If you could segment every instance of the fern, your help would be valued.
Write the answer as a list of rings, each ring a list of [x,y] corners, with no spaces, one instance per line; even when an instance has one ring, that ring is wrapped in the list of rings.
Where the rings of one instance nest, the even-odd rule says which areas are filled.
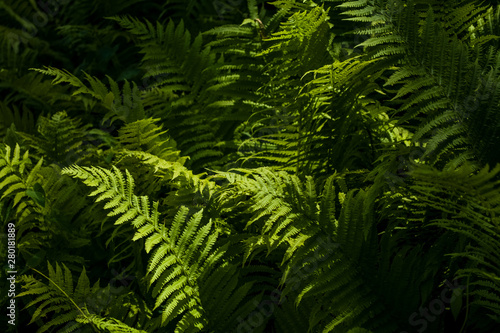
[[[497,265],[499,259],[495,256],[498,252],[498,231],[499,223],[497,214],[499,209],[498,200],[498,174],[500,170],[499,165],[490,171],[488,166],[473,174],[470,166],[466,166],[454,172],[450,171],[446,172],[436,173],[427,168],[418,168],[410,173],[416,177],[416,183],[411,187],[419,200],[442,212],[443,217],[430,221],[430,225],[446,229],[465,236],[470,242],[464,252],[451,254],[455,257],[466,258],[471,264],[461,268],[456,272],[457,278],[474,276],[470,283],[472,304],[482,306],[497,314],[500,308],[498,297],[500,290],[498,283],[499,272]]]
[[[75,107],[67,104],[66,101],[70,98],[65,94],[66,90],[64,87],[54,87],[48,80],[44,80],[44,76],[38,73],[33,72],[21,73],[17,73],[13,70],[0,70],[0,78],[4,81],[1,88],[6,97],[4,101],[7,105],[16,105],[22,109],[27,108],[33,111],[37,110],[40,112],[47,113],[51,112],[53,108],[57,106],[62,108],[68,106],[71,110]],[[37,119],[38,113],[34,113],[34,118]]]
[[[176,142],[171,139],[165,139],[164,135],[168,131],[162,131],[162,126],[155,125],[159,119],[143,119],[126,125],[120,129],[118,139],[124,149],[138,151],[148,153],[157,156],[166,161],[177,161],[182,164],[188,158],[179,156],[180,151],[176,150]]]
[[[121,332],[142,333],[146,333],[148,331],[135,329],[114,318],[106,318],[91,314],[86,317],[79,317],[75,320],[84,324],[92,324],[100,330],[106,332],[117,332],[117,333]]]
[[[0,136],[3,137],[5,136],[8,128],[13,124],[17,130],[26,132],[30,132],[34,130],[35,124],[33,113],[26,107],[24,107],[22,112],[14,105],[11,110],[6,104],[0,103],[0,120],[1,118]]]
[[[210,234],[212,223],[200,226],[202,211],[198,212],[186,221],[188,212],[187,208],[181,208],[175,217],[169,231],[165,225],[159,224],[158,203],[153,204],[151,208],[147,197],[139,198],[133,194],[133,177],[127,172],[126,180],[116,167],[113,172],[103,169],[75,167],[65,169],[64,173],[82,179],[86,185],[98,187],[91,195],[98,196],[96,201],[107,200],[105,208],[114,208],[110,215],[122,215],[114,224],[119,224],[129,221],[138,229],[133,240],[146,238],[145,247],[147,253],[154,249],[148,269],[150,284],[156,283],[152,293],[156,300],[155,308],[164,305],[162,322],[168,323],[178,316],[182,315],[177,327],[182,327],[201,330],[207,322],[201,302],[196,282],[200,275],[217,263],[223,253],[218,251],[210,251],[217,237],[217,233]]]
[[[172,139],[165,136],[166,131],[161,131],[162,127],[157,125],[155,119],[146,119],[125,125],[120,129],[118,139],[121,145],[116,151],[117,161],[131,171],[134,170],[134,178],[145,180],[137,187],[147,193],[159,192],[163,194],[157,199],[176,210],[181,205],[190,205],[193,201],[193,196],[201,196],[208,200],[215,187],[212,182],[202,179],[206,173],[196,175],[184,165],[188,157],[180,157],[180,151],[176,149],[176,142]],[[164,192],[161,186],[168,186]],[[147,182],[153,178],[156,182]],[[165,191],[169,192],[165,197]]]
[[[34,166],[27,150],[21,155],[22,149],[17,145],[12,152],[11,146],[4,146],[3,152],[0,158],[0,202],[11,211],[11,217],[3,221],[5,226],[9,222],[16,224],[16,244],[19,251],[19,259],[21,264],[25,260],[31,267],[37,267],[44,258],[64,262],[72,268],[75,263],[82,264],[84,260],[78,250],[90,243],[89,237],[90,231],[86,224],[89,214],[82,211],[86,204],[84,198],[75,195],[81,191],[72,180],[67,177],[61,177],[60,170],[55,164],[50,167],[44,166],[44,158],[39,159]],[[59,246],[72,250],[72,253],[65,253],[60,251]],[[73,221],[70,229],[65,225],[66,221]],[[1,255],[6,257],[6,251]]]
[[[65,324],[68,324],[58,332],[72,331],[77,328],[81,328],[85,324],[89,324],[94,330],[114,332],[145,332],[147,331],[135,329],[114,318],[104,318],[91,312],[95,310],[100,292],[99,283],[94,284],[91,288],[85,269],[83,269],[77,282],[76,286],[74,286],[71,272],[63,263],[62,270],[60,265],[56,263],[55,271],[52,265],[48,262],[48,277],[36,270],[34,270],[50,281],[48,285],[39,281],[32,276],[22,276],[23,288],[27,290],[19,294],[18,297],[29,296],[35,298],[25,307],[37,306],[37,310],[33,314],[30,324],[38,320],[42,320],[48,317],[55,317],[41,326],[38,332],[44,332],[52,328]]]
[[[52,265],[48,263],[49,276],[45,277],[50,281],[49,285],[37,280],[32,276],[23,276],[20,281],[24,282],[23,289],[28,289],[17,296],[19,297],[32,295],[36,298],[25,307],[37,305],[37,309],[33,314],[30,324],[37,320],[47,317],[53,312],[59,315],[45,323],[38,331],[39,333],[49,330],[51,327],[61,325],[75,319],[79,316],[85,317],[89,315],[88,311],[77,304],[85,304],[85,301],[89,294],[97,292],[99,288],[98,283],[91,288],[84,268],[76,286],[74,286],[71,272],[67,267],[63,265],[63,270],[57,263],[55,271]]]
[[[42,116],[39,119],[39,123],[38,128],[39,136],[29,135],[31,134],[18,133],[24,139],[24,143],[30,146],[33,150],[37,151],[39,157],[43,157],[50,162],[57,162],[67,164],[78,162],[85,157],[85,152],[83,148],[83,142],[88,134],[89,125],[82,126],[80,121],[68,117],[66,112],[57,112],[49,119]]]
[[[17,144],[13,151],[10,146],[4,145],[0,151],[2,153],[0,157],[0,192],[1,194],[0,201],[8,204],[14,211],[17,227],[18,241],[21,241],[21,235],[32,238],[25,234],[28,230],[36,228],[43,224],[43,216],[42,207],[44,204],[43,189],[40,190],[39,175],[39,171],[43,162],[42,158],[33,166],[27,150],[21,156],[21,148]],[[35,249],[42,245],[40,242],[46,235],[42,235],[31,240],[31,247]],[[20,245],[21,252],[24,252],[22,241]]]
[[[498,94],[499,70],[498,37],[499,7],[488,2],[467,1],[331,0],[280,0],[272,3],[256,0],[220,7],[221,1],[113,1],[77,0],[70,6],[62,3],[48,24],[34,32],[30,16],[42,14],[42,3],[1,1],[0,72],[0,222],[16,226],[23,290],[20,299],[27,307],[18,320],[35,323],[42,331],[85,331],[264,332],[376,332],[413,331],[417,319],[426,319],[427,331],[494,331],[499,322],[498,251]],[[49,284],[23,274],[31,267],[40,273],[43,261],[59,262],[48,270]],[[426,308],[435,314],[438,299],[444,303],[434,321],[423,315]],[[89,286],[97,278],[110,280],[108,287]],[[71,272],[81,274],[75,293]],[[93,262],[92,270],[80,272],[83,262]],[[462,290],[448,291],[453,278]],[[50,67],[27,72],[40,64]]]
[[[193,39],[182,21],[176,25],[170,20],[166,26],[159,23],[155,26],[149,22],[144,23],[131,17],[112,17],[139,39],[138,44],[144,54],[142,67],[146,72],[145,77],[157,77],[158,81],[146,94],[144,104],[148,109],[151,116],[162,118],[165,126],[174,140],[179,143],[179,148],[185,156],[191,156],[188,165],[196,172],[201,171],[203,166],[213,166],[220,167],[221,163],[218,159],[226,152],[230,156],[221,162],[228,162],[234,154],[234,144],[232,140],[232,133],[246,115],[238,113],[238,107],[242,104],[239,100],[242,90],[234,91],[222,89],[235,80],[228,81],[227,68],[223,68],[220,76],[218,69],[222,59],[216,50],[212,51],[211,46],[205,45],[201,33]]]
[[[399,117],[398,123],[416,128],[414,142],[421,140],[428,143],[424,156],[433,164],[440,163],[454,169],[466,161],[479,159],[483,163],[496,163],[492,153],[487,147],[496,140],[495,103],[487,103],[488,107],[470,107],[467,103],[471,100],[481,99],[483,82],[487,82],[489,77],[496,76],[496,69],[486,72],[486,68],[479,65],[484,60],[465,40],[454,36],[449,32],[457,30],[459,35],[469,27],[479,24],[486,14],[486,7],[475,8],[471,4],[459,5],[443,19],[450,23],[445,26],[433,9],[441,10],[439,5],[424,9],[414,2],[409,3],[395,12],[384,11],[385,6],[393,5],[393,1],[384,1],[372,7],[367,2],[355,2],[345,1],[341,6],[345,8],[355,7],[360,9],[343,12],[354,20],[371,22],[372,27],[357,32],[372,36],[358,46],[366,48],[366,58],[380,60],[372,65],[370,72],[387,73],[387,77],[379,80],[385,87],[396,86],[396,94],[390,93],[393,101],[400,105],[398,113]],[[486,145],[480,144],[479,132],[491,131],[491,140]],[[477,120],[492,117],[492,126],[479,130]],[[487,97],[488,102],[496,100],[496,88]],[[460,155],[454,156],[450,153],[451,149],[462,151]],[[422,23],[422,30],[417,30],[417,22]],[[431,133],[435,128],[440,128],[439,133]],[[359,76],[353,76],[351,80],[356,81]],[[371,74],[363,71],[363,76]]]
[[[297,169],[305,162],[309,143],[314,137],[315,133],[308,132],[310,117],[306,115],[311,111],[309,99],[298,98],[299,88],[302,84],[300,80],[307,71],[321,66],[328,62],[330,57],[326,48],[326,41],[330,38],[328,20],[328,12],[319,6],[293,13],[281,27],[280,31],[276,32],[265,40],[265,49],[256,56],[264,58],[266,64],[263,71],[265,76],[270,80],[261,87],[263,95],[259,100],[260,104],[254,111],[257,119],[253,120],[256,124],[263,123],[257,129],[255,138],[244,143],[246,149],[251,148],[256,152],[249,158],[284,166],[287,171],[291,165]],[[274,120],[275,107],[284,113],[283,118],[275,122],[274,127],[283,129],[280,133],[274,129],[269,120]],[[272,105],[266,108],[261,106]]]
[[[133,83],[132,85],[126,80],[121,92],[118,85],[111,77],[107,76],[110,86],[110,90],[98,79],[85,73],[85,77],[90,86],[85,85],[80,79],[67,71],[49,67],[45,69],[33,69],[38,72],[55,77],[51,84],[56,84],[67,83],[78,89],[71,95],[76,96],[81,94],[85,94],[89,95],[101,103],[102,106],[109,111],[104,117],[103,122],[109,118],[113,121],[119,119],[125,122],[131,122],[144,118],[144,110],[138,87]]]
[[[391,332],[398,326],[404,327],[409,323],[403,318],[408,318],[420,302],[431,296],[428,289],[423,295],[415,286],[432,283],[429,277],[436,273],[443,263],[439,260],[430,262],[431,258],[442,258],[451,244],[448,237],[444,237],[433,250],[418,247],[404,246],[405,234],[389,229],[382,239],[377,236],[376,207],[385,206],[385,198],[378,200],[382,187],[377,186],[347,191],[344,175],[336,175],[328,178],[320,195],[316,193],[316,184],[310,177],[301,182],[298,177],[265,169],[256,169],[225,173],[219,173],[217,177],[226,178],[229,184],[215,195],[220,213],[230,215],[229,223],[234,219],[236,231],[245,232],[243,260],[251,264],[263,252],[277,257],[282,273],[279,283],[285,287],[282,296],[295,304],[299,311],[307,311],[309,318],[309,329],[321,327],[324,331],[341,331],[357,323],[378,332]],[[416,269],[424,269],[434,273],[413,274]],[[348,193],[337,190],[334,186],[335,181]]]

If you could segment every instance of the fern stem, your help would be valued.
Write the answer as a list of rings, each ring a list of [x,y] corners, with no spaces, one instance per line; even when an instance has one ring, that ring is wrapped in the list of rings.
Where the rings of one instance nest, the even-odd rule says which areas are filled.
[[[467,279],[466,299],[466,313],[465,318],[463,324],[459,333],[461,333],[464,331],[466,323],[467,323],[469,312],[469,288],[470,274]]]

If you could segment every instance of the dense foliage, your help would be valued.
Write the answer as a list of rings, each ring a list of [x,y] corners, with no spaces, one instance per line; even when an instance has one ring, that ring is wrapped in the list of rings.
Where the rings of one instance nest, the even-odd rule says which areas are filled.
[[[424,332],[494,332],[500,324],[500,6],[491,1],[455,0],[282,0],[271,2],[260,0],[74,0],[33,1],[1,0],[0,7],[0,220],[2,227],[0,302],[5,310],[9,302],[7,235],[15,224],[17,285],[15,326],[2,314],[2,325],[6,332]]]

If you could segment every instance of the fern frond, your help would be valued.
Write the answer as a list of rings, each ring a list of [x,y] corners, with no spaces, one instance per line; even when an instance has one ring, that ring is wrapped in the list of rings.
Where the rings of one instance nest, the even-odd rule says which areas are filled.
[[[168,161],[151,154],[140,151],[133,151],[123,150],[118,153],[119,157],[133,158],[134,163],[138,161],[147,167],[148,172],[152,172],[153,176],[158,177],[159,185],[167,184],[175,190],[169,192],[167,196],[161,198],[161,203],[172,208],[167,213],[175,213],[180,205],[191,206],[195,203],[200,204],[208,201],[217,187],[211,180],[205,178],[205,174],[195,174],[189,169],[183,166],[183,158],[180,158],[179,161]]]
[[[33,166],[29,155],[29,151],[25,151],[21,157],[21,147],[17,144],[13,151],[10,146],[6,145],[0,148],[0,191],[1,195],[0,200],[4,201],[8,198],[13,198],[12,207],[16,211],[15,215],[18,222],[18,232],[20,236],[33,220],[43,220],[42,216],[43,195],[43,189],[39,191],[33,189],[40,185],[39,183],[40,171],[43,162],[43,158],[38,160],[37,164]],[[42,197],[35,197],[37,191]],[[31,198],[29,194],[33,194]]]
[[[100,313],[110,304],[99,304],[103,293],[109,293],[109,288],[100,289],[98,283],[91,286],[84,267],[75,287],[71,272],[63,263],[62,268],[57,262],[55,268],[48,262],[48,277],[36,269],[32,269],[50,281],[48,285],[30,276],[21,276],[22,287],[27,290],[17,296],[25,298],[35,298],[25,306],[26,308],[37,305],[37,309],[33,313],[31,323],[38,320],[46,322],[37,331],[41,333],[58,326],[60,332],[69,332],[88,324],[94,329],[106,330],[112,332],[116,331],[131,332],[146,332],[129,326],[114,317],[101,317]],[[115,304],[114,307],[126,309],[134,304]],[[111,309],[113,314],[119,314],[115,310]],[[109,298],[114,297],[108,294]],[[121,298],[117,297],[117,301]]]
[[[500,211],[500,198],[498,193],[500,166],[491,169],[487,167],[474,172],[470,165],[466,165],[461,168],[454,170],[438,172],[430,168],[420,167],[410,172],[416,179],[415,185],[411,187],[419,200],[443,213],[443,218],[430,221],[430,225],[440,227],[465,236],[471,242],[464,252],[452,253],[453,257],[466,258],[472,265],[461,267],[457,272],[457,277],[463,277],[474,276],[470,284],[476,287],[471,293],[476,296],[472,302],[490,309],[495,313],[499,310],[500,275],[498,254],[500,250],[499,234],[500,222],[498,215]],[[483,284],[488,281],[488,286]]]
[[[200,330],[208,324],[207,316],[201,302],[198,280],[202,274],[209,274],[218,264],[224,251],[222,248],[213,248],[219,233],[212,231],[212,222],[202,223],[202,209],[188,219],[188,211],[187,207],[181,207],[173,219],[171,226],[167,229],[166,225],[160,224],[160,218],[156,201],[151,208],[147,196],[138,197],[133,194],[134,181],[130,173],[126,170],[126,178],[115,166],[112,171],[101,168],[74,167],[64,169],[63,173],[83,180],[84,184],[97,188],[89,195],[97,196],[96,201],[106,201],[104,209],[113,209],[108,215],[121,215],[114,224],[119,224],[130,221],[137,230],[132,240],[145,239],[146,252],[152,252],[147,271],[150,283],[156,285],[151,292],[156,299],[155,308],[162,306],[162,323],[166,324],[179,316],[178,328]]]
[[[380,302],[371,289],[374,284],[363,282],[367,278],[362,271],[372,271],[376,268],[373,262],[376,258],[378,244],[371,215],[373,211],[369,206],[374,197],[374,193],[367,193],[361,190],[357,194],[353,191],[348,192],[342,204],[342,208],[338,220],[330,214],[325,224],[319,227],[334,232],[330,234],[325,234],[319,231],[309,231],[308,237],[302,240],[299,245],[287,254],[290,259],[285,262],[284,271],[281,282],[285,285],[284,294],[288,297],[295,296],[295,304],[299,305],[303,301],[316,299],[317,304],[313,305],[311,311],[311,319],[320,316],[310,323],[311,327],[318,325],[326,332],[334,331],[344,325],[350,326],[354,323],[377,327],[382,331],[388,330],[395,325],[389,321],[390,316],[384,316],[385,304]],[[332,203],[328,203],[325,207],[319,208],[327,210]],[[369,314],[378,314],[376,320]],[[325,188],[324,196],[331,191]],[[321,299],[329,299],[324,304]],[[306,261],[297,258],[308,258]]]
[[[256,229],[264,236],[268,236],[267,241],[268,252],[270,252],[285,243],[293,242],[295,237],[300,235],[300,232],[314,227],[317,223],[317,209],[314,202],[314,190],[307,193],[297,176],[292,176],[284,172],[273,173],[269,168],[261,168],[251,171],[241,169],[236,171],[247,173],[244,177],[228,173],[219,173],[217,177],[223,177],[230,181],[230,186],[218,193],[217,199],[221,207],[221,212],[225,213],[227,205],[233,200],[247,196],[252,196],[244,214],[250,214],[251,217],[245,225],[245,229]],[[257,244],[249,249],[249,253],[259,248],[261,244]],[[310,188],[312,179],[308,179],[307,184]]]
[[[343,12],[353,19],[371,22],[371,27],[357,31],[370,37],[359,45],[366,50],[366,59],[376,59],[381,60],[371,65],[371,72],[388,73],[378,81],[384,83],[385,89],[392,85],[397,89],[395,93],[387,91],[393,102],[399,105],[398,124],[411,129],[416,125],[417,133],[412,142],[429,142],[425,156],[429,163],[434,165],[438,163],[447,167],[458,167],[466,161],[480,160],[482,165],[486,163],[495,164],[497,161],[491,149],[493,144],[498,138],[498,125],[485,126],[478,119],[489,118],[491,124],[497,124],[497,106],[492,101],[497,99],[498,87],[489,87],[491,93],[483,93],[486,81],[490,84],[491,75],[498,76],[484,66],[484,57],[473,48],[480,48],[481,42],[471,43],[472,32],[481,33],[474,26],[484,26],[484,20],[488,15],[487,7],[467,4],[457,1],[453,9],[443,8],[440,4],[432,2],[426,9],[415,2],[411,2],[404,6],[396,3],[396,10],[387,11],[386,6],[394,5],[394,1],[383,1],[374,5],[370,3],[345,1],[340,8],[357,8]],[[479,138],[479,132],[489,131],[489,139],[484,145]],[[431,130],[438,126],[442,130],[436,134]],[[459,156],[453,156],[452,151],[460,151]],[[470,101],[477,101],[475,106],[470,107]],[[362,77],[352,77],[353,83]],[[482,35],[485,44],[489,37]],[[493,68],[499,68],[496,60]],[[417,30],[419,24],[423,27]]]
[[[216,61],[215,55],[208,46],[204,45],[201,33],[193,39],[182,21],[176,25],[172,20],[165,26],[159,22],[155,25],[147,21],[145,23],[130,17],[111,17],[123,27],[138,38],[138,45],[144,54],[142,66],[146,72],[145,76],[158,78],[157,83],[146,92],[144,104],[152,116],[161,117],[172,138],[179,142],[179,150],[190,157],[189,165],[195,166],[196,171],[201,170],[199,161],[206,163],[216,163],[217,159],[223,155],[221,151],[224,147],[224,142],[217,142],[218,133],[224,133],[226,129],[221,122],[230,110],[224,110],[234,104],[229,100],[226,108],[220,109],[221,103],[217,104],[222,98],[209,90],[211,84],[206,87],[205,82],[211,82],[214,76],[213,66]]]
[[[26,144],[33,148],[37,152],[39,157],[43,157],[50,162],[65,164],[78,162],[85,157],[88,152],[84,151],[83,142],[88,134],[89,125],[82,126],[81,121],[68,116],[66,112],[62,111],[54,114],[50,119],[42,116],[39,118],[38,135],[33,135],[25,133],[18,133],[24,140]]]
[[[120,332],[127,333],[125,332],[136,333],[147,333],[147,331],[143,330],[136,329],[127,325],[119,320],[114,318],[109,318],[103,317],[96,315],[92,314],[84,317],[80,316],[76,318],[77,322],[85,324],[92,324],[100,330],[120,333]]]
[[[71,271],[63,264],[62,270],[58,263],[56,263],[56,269],[48,262],[48,267],[49,273],[48,277],[44,275],[51,283],[47,285],[31,276],[22,276],[20,281],[24,282],[23,289],[28,289],[17,296],[22,297],[29,295],[36,295],[34,300],[27,304],[26,308],[37,305],[37,308],[33,315],[30,323],[47,317],[53,313],[58,314],[55,318],[45,323],[38,331],[40,333],[48,330],[54,326],[58,326],[75,319],[80,315],[85,317],[90,313],[84,308],[77,304],[83,304],[91,292],[86,276],[85,269],[82,272],[75,289],[74,290]]]
[[[8,128],[13,124],[17,130],[25,132],[33,132],[35,127],[35,123],[33,114],[24,104],[22,111],[13,104],[11,108],[0,101],[0,137],[4,137],[6,133]]]
[[[140,120],[127,124],[120,129],[118,139],[124,149],[135,151],[139,151],[158,156],[161,159],[167,161],[175,161],[182,164],[188,157],[179,157],[180,151],[176,150],[176,142],[170,138],[165,138],[165,134],[169,131],[162,131],[162,125],[157,125],[158,119],[153,119],[149,118]]]
[[[105,116],[103,122],[109,118],[113,120],[120,119],[126,122],[132,122],[144,118],[144,109],[138,87],[135,83],[130,84],[126,79],[121,92],[116,82],[111,77],[107,76],[110,86],[109,90],[100,80],[85,73],[85,78],[89,85],[84,84],[80,79],[66,70],[62,70],[51,67],[47,67],[44,69],[32,69],[38,72],[55,77],[51,84],[56,84],[67,83],[78,89],[71,94],[75,96],[83,94],[89,95],[101,103],[101,105],[110,111]]]

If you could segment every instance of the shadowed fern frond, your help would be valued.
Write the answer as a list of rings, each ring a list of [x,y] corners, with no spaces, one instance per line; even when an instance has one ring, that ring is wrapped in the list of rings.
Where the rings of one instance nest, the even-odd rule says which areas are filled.
[[[48,262],[48,277],[35,269],[32,269],[50,281],[48,285],[30,276],[21,276],[22,288],[27,290],[17,295],[16,297],[35,298],[25,306],[27,308],[36,305],[37,309],[33,314],[30,323],[41,320],[46,322],[39,328],[38,333],[44,332],[55,327],[59,327],[58,332],[70,332],[78,328],[82,328],[86,324],[90,324],[94,330],[109,332],[126,332],[145,333],[146,331],[135,329],[114,318],[104,318],[93,312],[101,310],[98,303],[100,303],[99,296],[100,288],[98,282],[91,286],[84,267],[81,273],[76,285],[74,286],[71,272],[63,263],[62,268],[57,262],[55,268]],[[63,328],[59,326],[66,324]]]
[[[103,119],[103,122],[110,118],[112,122],[119,119],[125,122],[132,122],[144,118],[144,109],[139,89],[135,83],[130,84],[126,79],[121,91],[118,85],[111,77],[107,76],[110,88],[96,78],[84,72],[85,78],[89,85],[84,84],[81,80],[67,70],[63,70],[51,67],[47,67],[44,69],[32,69],[38,72],[55,77],[51,84],[57,84],[66,83],[78,89],[72,93],[72,97],[82,94],[91,96],[95,99],[90,101],[84,99],[85,104],[91,105],[97,101],[108,111]]]
[[[429,225],[446,229],[465,237],[468,242],[464,252],[450,254],[455,258],[463,258],[467,260],[467,265],[462,265],[455,274],[457,278],[470,278],[469,284],[471,300],[471,305],[483,307],[491,311],[490,315],[491,319],[500,312],[500,259],[499,255],[500,251],[500,221],[499,217],[500,209],[499,179],[500,165],[491,169],[487,167],[475,172],[471,166],[466,165],[455,171],[448,171],[438,172],[430,168],[421,167],[411,171],[411,175],[415,177],[415,184],[410,187],[420,202],[441,212],[442,218],[429,221]]]

